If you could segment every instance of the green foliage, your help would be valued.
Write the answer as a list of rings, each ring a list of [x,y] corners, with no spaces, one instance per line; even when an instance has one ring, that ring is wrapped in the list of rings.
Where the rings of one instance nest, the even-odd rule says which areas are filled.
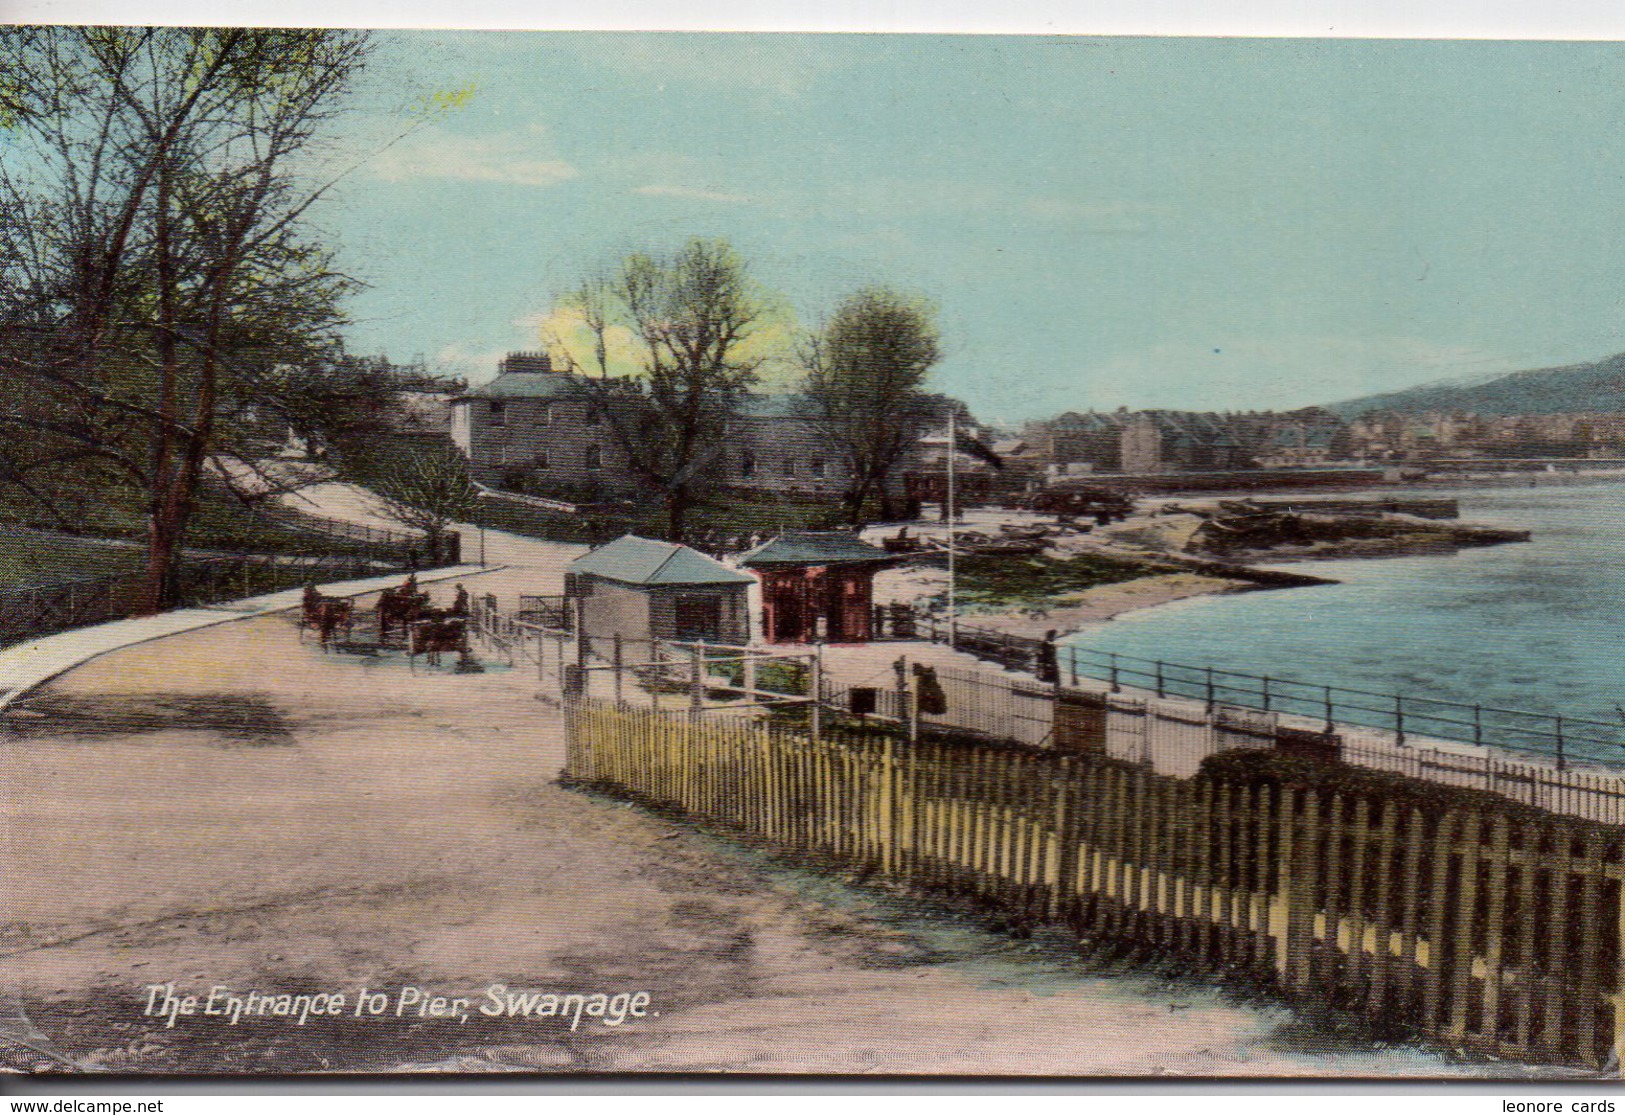
[[[885,288],[870,287],[847,297],[819,334],[807,340],[803,357],[806,373],[804,389],[814,405],[824,434],[839,448],[853,479],[844,499],[850,519],[860,521],[867,499],[883,492],[890,473],[935,417],[932,400],[922,392],[927,376],[942,354],[933,306]]]
[[[432,548],[452,523],[468,519],[478,501],[478,491],[469,475],[466,459],[450,446],[428,441],[395,461],[392,467],[380,470],[371,489],[383,501],[387,515],[403,525],[427,534]]]

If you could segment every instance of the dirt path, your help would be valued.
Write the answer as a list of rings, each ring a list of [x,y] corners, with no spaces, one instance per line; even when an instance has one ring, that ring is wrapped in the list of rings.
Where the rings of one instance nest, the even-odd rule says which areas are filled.
[[[553,786],[562,759],[560,714],[534,697],[529,677],[495,663],[475,674],[409,668],[396,656],[327,655],[298,638],[289,616],[272,616],[181,635],[103,657],[57,680],[3,717],[5,916],[0,926],[0,980],[15,990],[36,1025],[81,1065],[134,1071],[489,1070],[1304,1074],[1480,1073],[1432,1055],[1341,1039],[1315,1054],[1310,1031],[1280,1007],[1241,1004],[1204,985],[1090,971],[1066,940],[1015,940],[973,921],[771,861],[761,854],[623,805]],[[178,1016],[174,1027],[147,1013],[150,985],[171,983],[201,1011],[212,986],[280,995],[345,994],[337,1018]],[[503,1018],[477,1012],[490,985],[563,993],[648,996],[643,1018]],[[405,986],[470,1000],[465,1021],[396,1014]],[[360,988],[387,996],[383,1015],[354,1016]]]

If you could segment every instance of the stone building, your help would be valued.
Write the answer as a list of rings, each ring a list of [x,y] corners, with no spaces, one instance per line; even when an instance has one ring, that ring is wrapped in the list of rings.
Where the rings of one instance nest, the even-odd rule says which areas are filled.
[[[749,643],[750,631],[747,592],[754,578],[680,544],[651,540],[628,534],[590,552],[567,566],[566,599],[579,617],[581,632],[591,640],[621,639],[634,644],[657,638],[740,645]]]
[[[452,440],[470,461],[476,479],[497,486],[555,492],[567,498],[595,499],[636,491],[641,485],[604,408],[637,387],[629,380],[592,380],[554,366],[546,353],[516,353],[503,360],[497,378],[452,400]],[[810,496],[836,496],[847,488],[851,476],[843,455],[822,430],[813,405],[804,395],[746,393],[730,418],[724,440],[709,463],[716,480],[728,487]],[[894,492],[902,492],[901,473],[918,462],[917,452],[897,464],[892,481]]]

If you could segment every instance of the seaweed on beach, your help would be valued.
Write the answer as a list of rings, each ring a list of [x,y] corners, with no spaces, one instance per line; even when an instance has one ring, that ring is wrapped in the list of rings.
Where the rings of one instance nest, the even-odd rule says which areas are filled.
[[[1095,554],[1081,554],[1064,558],[1044,556],[968,555],[960,559],[957,570],[958,591],[963,601],[970,604],[1024,606],[1033,606],[1051,602],[1056,598],[1099,586],[1124,582],[1166,571],[1166,567],[1131,559],[1107,557]]]

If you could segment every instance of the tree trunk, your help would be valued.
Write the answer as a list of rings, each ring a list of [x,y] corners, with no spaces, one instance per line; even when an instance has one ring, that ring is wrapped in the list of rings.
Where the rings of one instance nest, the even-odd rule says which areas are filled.
[[[686,490],[679,489],[668,492],[665,498],[668,524],[667,531],[667,540],[680,544],[684,543],[686,517],[691,505]]]

